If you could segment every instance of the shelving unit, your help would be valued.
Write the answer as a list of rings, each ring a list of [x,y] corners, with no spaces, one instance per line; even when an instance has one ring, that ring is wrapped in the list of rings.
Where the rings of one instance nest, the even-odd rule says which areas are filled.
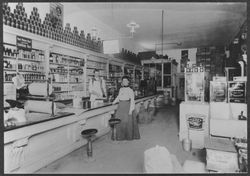
[[[84,65],[83,58],[79,58],[67,55],[60,54],[58,53],[50,52],[49,63],[49,74],[51,75],[52,81],[53,92],[55,96],[55,101],[59,101],[67,99],[72,99],[75,97],[73,96],[78,96],[83,97],[83,90],[84,92],[83,83],[83,67]]]
[[[7,82],[11,82],[12,78],[16,76],[17,72],[22,74],[24,78],[26,83],[29,83],[33,81],[41,81],[45,80],[45,72],[44,61],[45,63],[44,51],[35,49],[31,49],[30,51],[27,51],[23,49],[18,48],[17,46],[9,43],[3,43],[3,49],[4,69],[4,81]]]
[[[16,40],[16,36],[24,36],[32,40],[32,47],[38,51],[43,53],[43,59],[39,60],[26,57],[18,57],[6,54],[5,56],[11,58],[7,60],[14,62],[15,58],[20,62],[28,64],[42,64],[43,68],[42,72],[38,72],[37,70],[29,70],[27,73],[26,70],[19,70],[20,73],[24,73],[31,74],[33,78],[28,80],[27,79],[27,84],[38,80],[35,75],[41,73],[45,76],[39,82],[50,79],[53,87],[54,93],[56,96],[56,101],[63,101],[72,99],[76,95],[83,97],[88,97],[89,95],[88,89],[89,85],[89,81],[94,75],[92,70],[96,69],[100,70],[100,74],[103,79],[106,80],[106,84],[108,92],[110,87],[114,87],[119,91],[121,78],[124,74],[124,68],[125,64],[129,65],[129,69],[133,70],[133,78],[135,73],[135,65],[129,62],[121,59],[115,58],[111,55],[107,55],[64,43],[41,36],[5,25],[3,26],[4,36],[4,43],[9,42],[14,48]],[[114,65],[119,67],[119,73],[112,74],[112,68],[109,72],[109,65]],[[18,66],[15,68],[5,68],[4,71],[11,70],[9,74],[14,74]],[[7,80],[5,83],[7,83],[11,81]]]

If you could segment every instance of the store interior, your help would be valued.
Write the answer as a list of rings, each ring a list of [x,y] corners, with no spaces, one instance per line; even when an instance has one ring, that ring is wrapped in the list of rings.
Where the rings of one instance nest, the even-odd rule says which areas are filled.
[[[248,173],[247,144],[248,95],[247,34],[247,2],[184,2],[180,3],[172,2],[87,2],[39,2],[9,3],[5,2],[2,6],[3,22],[3,93],[4,173],[23,174],[79,174],[100,173],[104,174],[127,173]],[[129,102],[127,118],[132,118],[132,127],[125,127],[128,132],[135,133],[137,126],[139,136],[123,140],[119,139],[121,125],[125,123],[122,114],[124,110],[122,104]],[[128,91],[129,101],[121,98],[122,90]],[[100,95],[94,91],[98,81]],[[128,81],[127,87],[124,79]]]

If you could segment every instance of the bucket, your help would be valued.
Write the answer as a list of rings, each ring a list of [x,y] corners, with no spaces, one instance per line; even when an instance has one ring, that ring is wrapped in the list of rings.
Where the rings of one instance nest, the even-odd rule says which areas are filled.
[[[192,149],[192,140],[191,140],[187,138],[185,138],[184,140],[183,138],[182,145],[184,150],[187,151],[191,151]]]

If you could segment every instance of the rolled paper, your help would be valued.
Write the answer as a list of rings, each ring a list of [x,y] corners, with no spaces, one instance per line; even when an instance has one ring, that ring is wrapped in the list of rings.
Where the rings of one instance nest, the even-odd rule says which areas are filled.
[[[25,107],[24,105],[25,111],[30,111],[44,113],[52,114],[52,102],[50,101],[39,101],[33,100],[29,100],[25,102]],[[54,113],[54,114],[58,114],[57,113],[59,109],[57,107],[56,103],[54,103],[54,109],[53,107]]]
[[[32,95],[47,96],[47,83],[31,83],[28,88],[29,88],[29,93]],[[49,84],[49,96],[52,92],[52,86],[53,85]]]

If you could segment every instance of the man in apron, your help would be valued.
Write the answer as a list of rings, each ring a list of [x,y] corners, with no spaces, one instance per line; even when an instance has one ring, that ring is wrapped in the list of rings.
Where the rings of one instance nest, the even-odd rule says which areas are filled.
[[[91,107],[96,107],[101,104],[103,103],[104,97],[107,97],[106,90],[106,85],[105,80],[100,77],[100,71],[96,69],[94,71],[94,78],[90,79],[89,86],[90,99],[91,103]]]

